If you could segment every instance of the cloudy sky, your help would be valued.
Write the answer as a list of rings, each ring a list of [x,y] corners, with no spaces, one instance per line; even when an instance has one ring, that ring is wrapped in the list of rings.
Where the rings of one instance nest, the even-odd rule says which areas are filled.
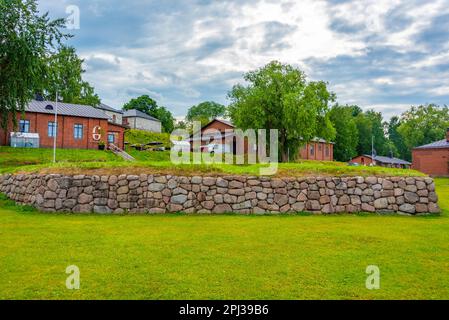
[[[373,108],[384,113],[386,118],[400,113],[409,106],[427,103],[448,104],[449,98],[449,0],[420,1],[406,0],[367,0],[363,1],[327,0],[242,0],[238,1],[202,0],[154,1],[142,0],[40,0],[40,11],[49,11],[52,17],[67,17],[66,8],[74,4],[80,9],[80,30],[70,30],[76,36],[68,42],[77,48],[79,55],[85,59],[86,78],[95,88],[104,103],[119,108],[132,97],[147,94],[169,109],[178,117],[185,115],[189,107],[202,101],[211,100],[227,104],[226,94],[234,84],[242,82],[242,73],[262,66],[272,60],[278,60],[295,65],[305,71],[310,80],[326,80],[337,95],[339,104],[357,104],[365,109]]]

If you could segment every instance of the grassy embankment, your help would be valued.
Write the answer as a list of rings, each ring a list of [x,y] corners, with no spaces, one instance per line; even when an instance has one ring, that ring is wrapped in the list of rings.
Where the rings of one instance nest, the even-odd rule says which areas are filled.
[[[107,151],[57,149],[57,164],[52,164],[52,149],[18,149],[7,147],[0,147],[0,173],[34,172],[53,173],[66,173],[119,174],[124,172],[129,173],[161,173],[185,175],[190,174],[211,174],[224,175],[229,174],[246,175],[258,175],[260,168],[267,166],[260,164],[251,165],[203,164],[190,164],[174,165],[170,160],[170,152],[137,151],[129,147],[128,152],[136,158],[137,162],[127,162]],[[369,175],[388,176],[420,176],[423,174],[412,170],[394,169],[378,167],[349,167],[346,163],[334,162],[300,161],[295,163],[279,164],[277,176],[335,175],[340,176]]]

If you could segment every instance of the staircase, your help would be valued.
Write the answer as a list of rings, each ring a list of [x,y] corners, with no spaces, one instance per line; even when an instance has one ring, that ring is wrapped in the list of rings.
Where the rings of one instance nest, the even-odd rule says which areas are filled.
[[[129,154],[112,143],[110,143],[108,147],[112,152],[118,156],[122,157],[124,160],[129,161],[136,161],[136,159]]]

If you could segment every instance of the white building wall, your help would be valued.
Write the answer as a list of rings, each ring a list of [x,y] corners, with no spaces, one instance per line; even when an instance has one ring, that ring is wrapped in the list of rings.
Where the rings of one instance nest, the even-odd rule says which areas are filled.
[[[129,124],[131,128],[155,132],[160,133],[162,132],[161,123],[161,122],[151,120],[138,117],[128,117],[128,124]]]
[[[116,117],[116,121],[114,122],[121,125],[122,123],[123,125],[122,115],[121,113],[117,113],[109,111],[103,110],[107,115],[108,116],[110,121],[112,122],[113,120],[113,115],[117,116]]]

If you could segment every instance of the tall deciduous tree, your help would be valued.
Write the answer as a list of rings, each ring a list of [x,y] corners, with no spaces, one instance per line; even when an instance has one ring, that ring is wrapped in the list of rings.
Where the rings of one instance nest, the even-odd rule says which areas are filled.
[[[157,102],[147,95],[143,95],[139,97],[131,99],[130,101],[123,106],[123,110],[128,110],[135,109],[145,113],[160,120],[162,125],[163,131],[170,133],[174,130],[174,118],[170,111],[166,109],[166,108],[162,106],[158,106]]]
[[[391,148],[394,150],[394,155],[402,159],[410,161],[411,159],[410,152],[405,144],[403,139],[398,130],[398,129],[401,124],[400,118],[397,116],[393,116],[388,123],[387,128],[389,141],[394,147]]]
[[[359,138],[355,117],[353,116],[354,110],[352,106],[341,106],[337,104],[330,109],[330,119],[336,131],[334,150],[334,159],[340,161],[348,161],[357,155],[357,149]]]
[[[228,95],[231,101],[228,111],[231,118],[236,126],[243,129],[279,129],[279,144],[282,161],[288,161],[288,154],[295,156],[302,145],[318,136],[329,140],[335,138],[335,130],[330,122],[328,112],[330,103],[335,100],[335,95],[328,91],[326,83],[322,82],[307,82],[304,72],[289,65],[274,61],[262,68],[245,74],[244,78],[248,85],[235,85]]]
[[[355,118],[358,131],[359,138],[359,142],[357,147],[357,151],[359,155],[366,154],[371,154],[372,148],[372,143],[374,140],[374,149],[378,155],[383,155],[388,156],[390,150],[387,138],[384,131],[384,127],[382,115],[380,112],[375,112],[374,110],[370,110],[366,112],[356,113],[357,114]]]
[[[378,155],[382,155],[387,156],[390,154],[390,145],[386,136],[385,132],[385,128],[382,114],[381,112],[377,112],[373,110],[368,110],[366,113],[367,118],[371,121],[371,134],[374,138],[374,147],[376,150]]]
[[[449,126],[449,110],[447,106],[440,107],[440,106],[434,104],[424,105],[416,107],[410,107],[412,108],[401,115],[401,123],[397,130],[400,134],[408,150],[408,157],[410,157],[411,149],[420,145],[427,144],[444,138],[446,131]]]
[[[2,127],[6,126],[7,120],[11,114],[15,122],[15,114],[24,111],[27,104],[33,97],[36,89],[40,86],[45,70],[45,59],[60,43],[61,39],[69,36],[62,33],[61,30],[64,26],[64,19],[49,20],[48,13],[39,16],[36,0],[0,0],[0,120]]]
[[[188,111],[186,118],[188,122],[196,121],[200,121],[203,126],[215,118],[224,116],[226,112],[226,107],[222,105],[211,101],[207,101],[191,107]]]
[[[84,60],[78,57],[76,53],[75,48],[71,47],[62,46],[58,52],[47,59],[47,67],[46,76],[42,83],[41,94],[48,100],[55,100],[56,91],[58,91],[58,96],[64,102],[90,105],[95,106],[100,103],[100,99],[97,94],[95,94],[94,89],[88,82],[83,80],[82,76],[85,71],[82,66]]]

